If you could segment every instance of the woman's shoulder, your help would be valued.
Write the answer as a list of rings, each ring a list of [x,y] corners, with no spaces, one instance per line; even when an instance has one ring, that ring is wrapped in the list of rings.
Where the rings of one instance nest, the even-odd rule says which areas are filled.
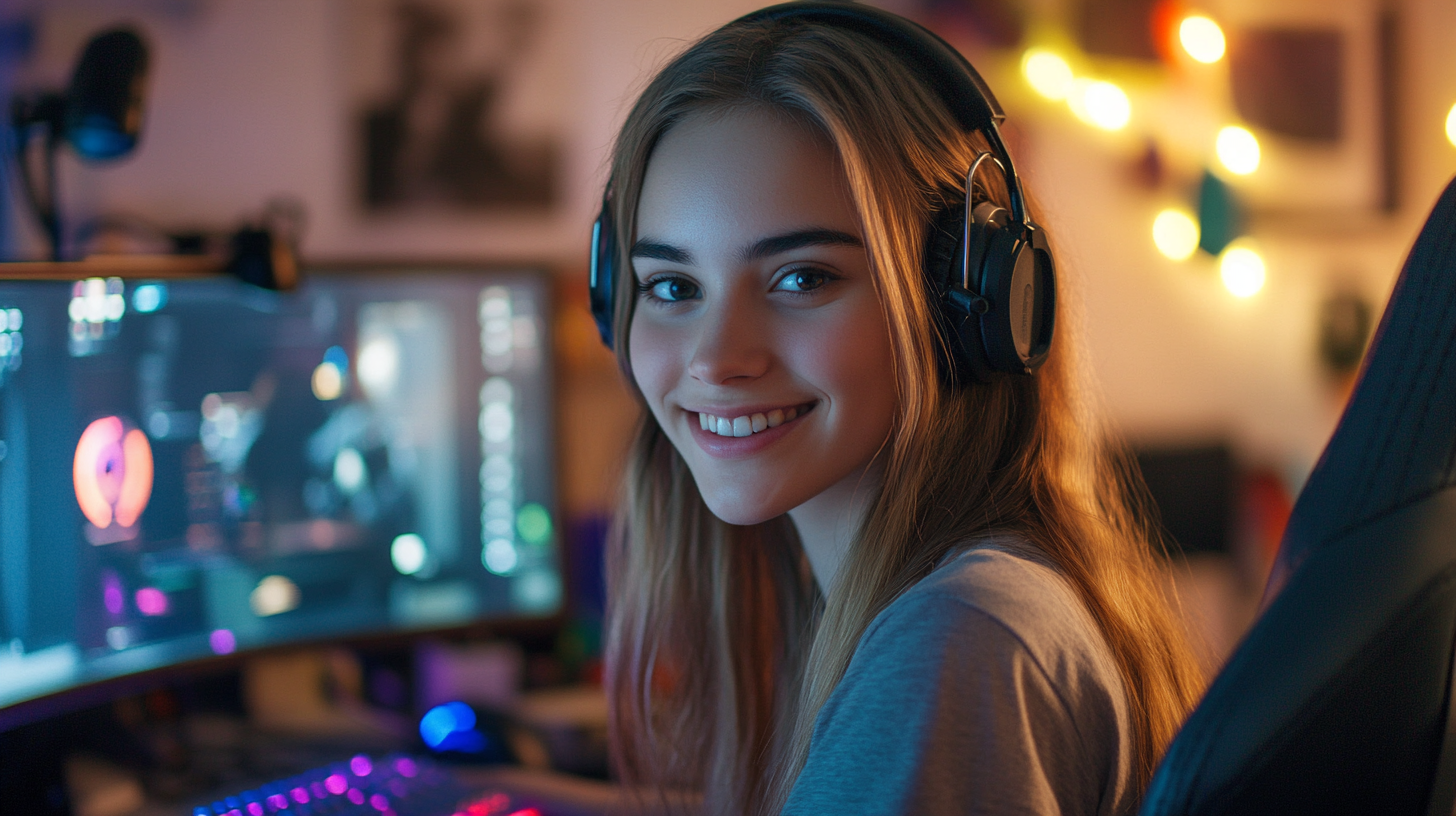
[[[904,617],[923,615],[931,611],[961,620],[981,618],[1010,632],[1036,656],[1051,652],[1107,652],[1106,657],[1111,660],[1099,627],[1070,582],[1029,544],[1009,539],[994,539],[972,545],[949,555],[929,574],[891,603],[879,616],[889,625]]]
[[[839,812],[999,814],[1033,812],[1124,814],[1133,808],[1127,707],[1121,681],[1103,637],[1071,586],[1056,569],[1021,547],[990,543],[956,553],[892,602],[864,632],[846,674],[817,717],[809,758],[785,814]]]
[[[1101,629],[1069,581],[1030,546],[1014,541],[999,540],[980,543],[946,557],[935,570],[911,587],[882,611],[862,637],[857,657],[872,661],[889,653],[925,652],[956,653],[979,665],[1015,665],[1020,659],[1040,675],[1072,719],[1097,721],[1099,728],[1118,732],[1126,728],[1128,710],[1121,675]]]

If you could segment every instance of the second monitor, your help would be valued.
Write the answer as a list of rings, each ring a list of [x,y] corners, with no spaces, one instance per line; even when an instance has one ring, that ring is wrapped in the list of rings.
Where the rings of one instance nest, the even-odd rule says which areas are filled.
[[[316,274],[296,293],[274,294],[229,281],[0,283],[0,515],[0,727],[33,718],[22,703],[97,681],[241,649],[342,636],[457,626],[484,618],[546,616],[559,610],[562,593],[553,502],[547,278],[540,273],[439,268]]]

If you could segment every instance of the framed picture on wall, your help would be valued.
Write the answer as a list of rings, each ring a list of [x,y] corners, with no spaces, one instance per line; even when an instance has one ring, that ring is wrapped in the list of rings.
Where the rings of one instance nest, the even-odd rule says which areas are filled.
[[[1276,213],[1361,211],[1395,206],[1396,155],[1392,96],[1395,19],[1392,12],[1366,0],[1288,0],[1274,4],[1261,0],[1220,0],[1216,9],[1229,28],[1228,84],[1230,108],[1259,135],[1262,156],[1258,172],[1236,181],[1241,193],[1255,210]]]
[[[358,204],[368,214],[407,213],[550,213],[562,199],[563,155],[562,65],[554,32],[552,0],[353,0],[343,5],[347,26],[346,71],[354,145],[354,191]]]

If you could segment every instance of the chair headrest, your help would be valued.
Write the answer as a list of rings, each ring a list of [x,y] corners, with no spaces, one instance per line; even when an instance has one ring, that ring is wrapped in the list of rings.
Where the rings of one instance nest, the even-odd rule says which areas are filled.
[[[1341,533],[1417,501],[1456,481],[1456,183],[1454,179],[1440,196],[1405,263],[1363,363],[1359,379],[1338,426],[1297,501],[1271,579],[1271,595],[1311,552]]]

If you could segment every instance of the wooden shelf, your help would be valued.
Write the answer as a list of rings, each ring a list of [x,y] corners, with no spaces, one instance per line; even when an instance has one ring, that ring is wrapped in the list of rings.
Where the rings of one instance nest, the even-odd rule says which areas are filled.
[[[224,274],[225,263],[222,259],[203,255],[94,255],[78,261],[47,262],[41,261],[0,262],[0,280],[80,280],[89,278],[160,279],[208,277]]]

